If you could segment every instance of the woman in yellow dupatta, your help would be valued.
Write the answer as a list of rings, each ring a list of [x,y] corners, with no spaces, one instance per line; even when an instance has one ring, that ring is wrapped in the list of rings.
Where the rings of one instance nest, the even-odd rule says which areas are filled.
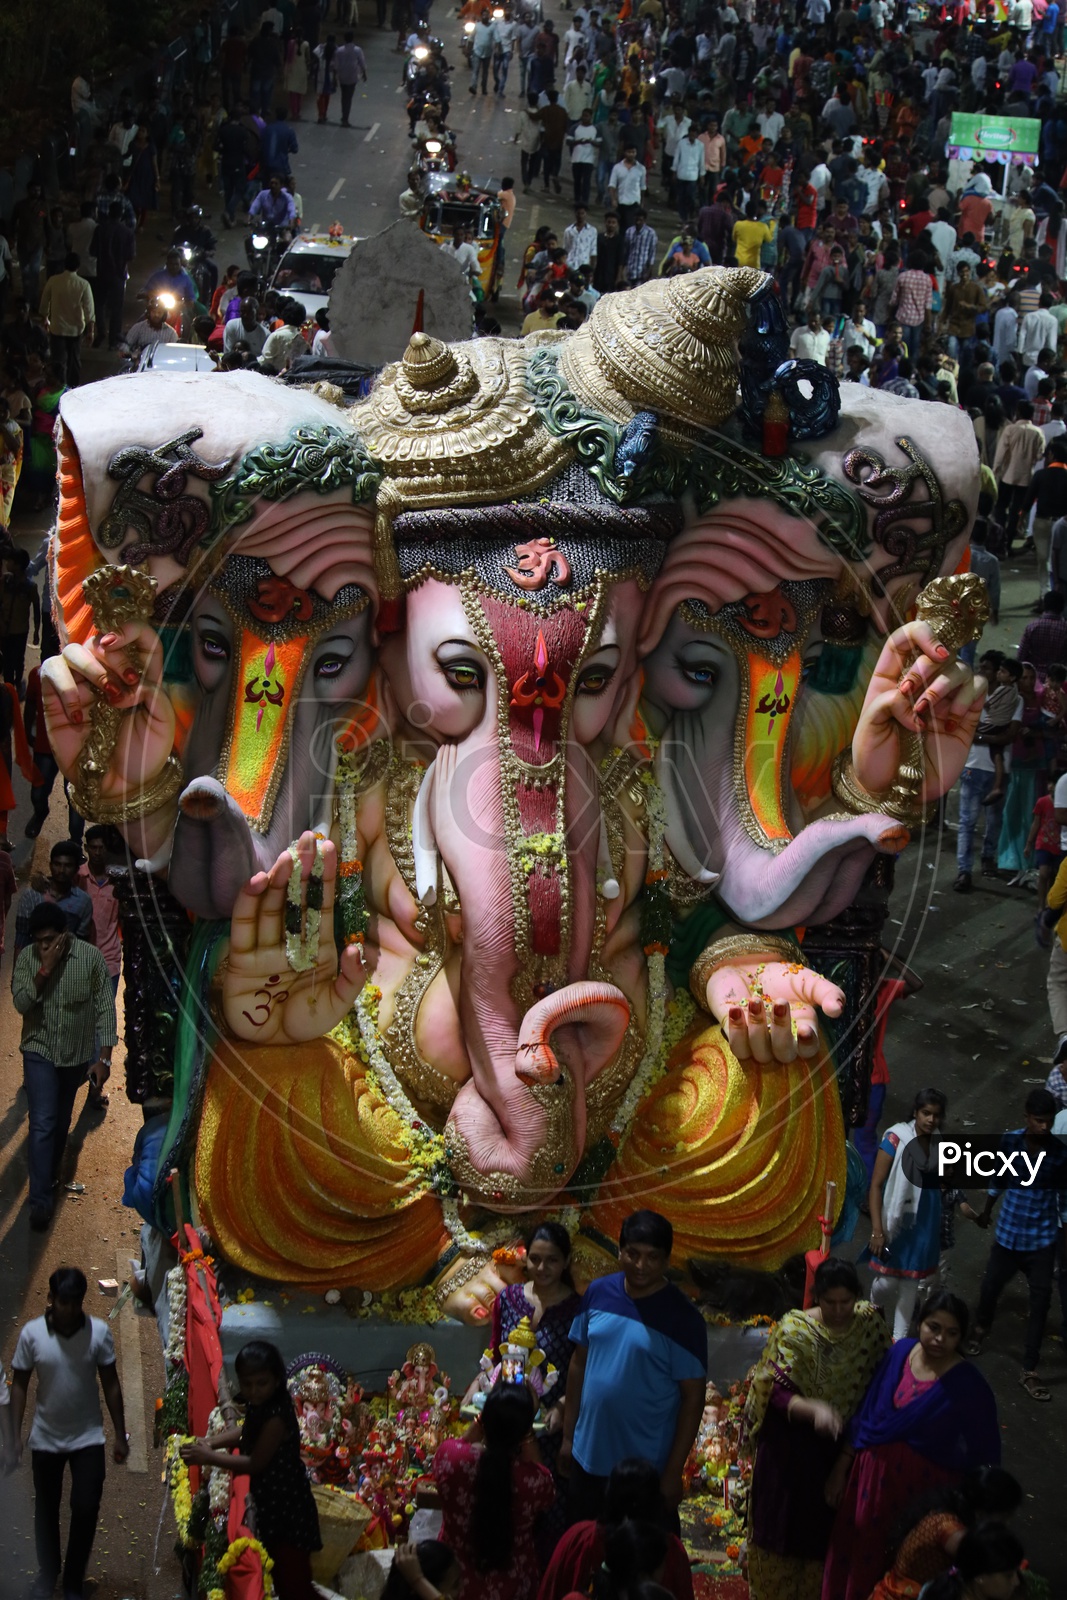
[[[756,1446],[749,1511],[749,1577],[751,1600],[820,1600],[823,1566],[835,1513],[825,1500],[825,1484],[837,1457],[844,1426],[860,1404],[874,1372],[890,1343],[888,1330],[873,1306],[860,1298],[860,1283],[853,1263],[828,1256],[815,1271],[813,1308],[786,1313],[773,1331],[753,1378],[746,1408],[747,1433]]]

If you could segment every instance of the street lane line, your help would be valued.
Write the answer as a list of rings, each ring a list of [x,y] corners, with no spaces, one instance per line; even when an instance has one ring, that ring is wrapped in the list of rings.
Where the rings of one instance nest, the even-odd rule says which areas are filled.
[[[148,1464],[143,1373],[140,1344],[140,1326],[135,1301],[129,1300],[119,1313],[119,1365],[129,1446],[126,1470],[130,1473],[147,1474]],[[121,1283],[130,1276],[129,1253],[120,1249],[116,1251],[117,1277]]]
[[[370,143],[379,130],[380,124],[379,122],[375,122],[368,131],[363,140],[364,143]]]
[[[341,177],[335,184],[329,193],[328,198],[329,202],[335,200],[345,183],[345,178]]]

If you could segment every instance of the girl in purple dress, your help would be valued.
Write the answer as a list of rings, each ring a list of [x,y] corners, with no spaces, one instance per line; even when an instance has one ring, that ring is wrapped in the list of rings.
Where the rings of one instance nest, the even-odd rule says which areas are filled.
[[[542,1517],[537,1530],[537,1545],[542,1564],[546,1562],[566,1526],[566,1484],[555,1471],[560,1447],[568,1367],[574,1349],[569,1332],[581,1303],[570,1273],[571,1239],[565,1227],[551,1220],[537,1226],[528,1243],[526,1259],[527,1281],[507,1286],[497,1297],[493,1310],[492,1348],[495,1359],[513,1331],[525,1317],[537,1335],[538,1345],[560,1374],[549,1395],[543,1417],[545,1431],[539,1438],[541,1457],[555,1478],[557,1493],[555,1505]]]

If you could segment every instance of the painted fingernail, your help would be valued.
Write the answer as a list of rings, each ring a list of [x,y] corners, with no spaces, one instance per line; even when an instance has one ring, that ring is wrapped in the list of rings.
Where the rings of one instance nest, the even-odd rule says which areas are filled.
[[[134,685],[138,683],[141,675],[135,670],[131,668],[123,672],[122,675],[124,682],[129,685]]]
[[[773,1010],[775,1018],[781,1020],[785,1019],[789,1013],[789,1008],[787,1002],[775,1002]]]
[[[124,691],[121,686],[110,681],[107,681],[102,684],[100,691],[112,704],[122,697]]]
[[[939,642],[936,648],[936,654],[943,659],[948,657],[951,653],[949,649]]]
[[[954,731],[958,726],[957,720],[952,718],[946,718],[943,723],[945,731],[950,732]]]
[[[118,635],[114,632],[100,636],[99,643],[102,648],[109,648],[115,644],[118,640]]]
[[[82,722],[83,718],[82,710],[78,709],[73,709],[69,715],[69,720],[73,723],[77,724]]]
[[[916,686],[913,680],[906,677],[900,681],[900,691],[907,694],[911,694]]]
[[[472,1312],[472,1317],[474,1321],[481,1322],[487,1320],[489,1314],[484,1307],[477,1307]]]
[[[749,1012],[753,1015],[761,1015],[763,1011],[763,1001],[754,998],[749,1000]]]
[[[739,1007],[730,1007],[728,1015],[731,1022],[738,1024],[743,1023],[743,1010]]]

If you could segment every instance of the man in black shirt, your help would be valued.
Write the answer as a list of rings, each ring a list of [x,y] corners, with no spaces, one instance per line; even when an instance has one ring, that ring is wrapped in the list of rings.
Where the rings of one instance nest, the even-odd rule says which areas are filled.
[[[593,287],[601,295],[611,292],[617,287],[624,246],[624,239],[619,224],[618,212],[609,209],[605,214],[605,227],[598,235],[596,262],[593,278]]]

